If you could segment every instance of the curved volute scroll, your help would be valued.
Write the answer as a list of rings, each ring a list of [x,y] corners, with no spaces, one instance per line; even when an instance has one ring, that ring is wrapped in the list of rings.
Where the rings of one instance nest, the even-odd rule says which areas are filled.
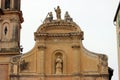
[[[99,60],[98,69],[100,73],[108,74],[108,57],[104,54],[99,54]]]

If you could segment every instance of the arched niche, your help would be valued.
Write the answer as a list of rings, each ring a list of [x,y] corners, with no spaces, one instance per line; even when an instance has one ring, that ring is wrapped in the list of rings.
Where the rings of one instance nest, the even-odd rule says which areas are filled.
[[[10,36],[11,38],[10,33],[10,24],[8,22],[4,22],[2,25],[2,32],[1,30],[2,34],[2,41],[6,41],[10,40]]]
[[[59,74],[57,75],[61,74],[59,75],[64,74],[66,73],[66,56],[64,51],[60,50],[57,50],[53,52],[52,57],[52,74]],[[59,73],[59,71],[60,71],[60,72]]]

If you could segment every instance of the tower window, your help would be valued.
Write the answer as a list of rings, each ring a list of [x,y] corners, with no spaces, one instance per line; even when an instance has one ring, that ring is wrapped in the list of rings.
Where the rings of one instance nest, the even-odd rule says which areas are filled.
[[[5,35],[6,35],[8,30],[6,26],[4,30]]]
[[[10,8],[10,0],[5,0],[5,9]]]
[[[19,0],[14,0],[14,7],[17,11],[18,10],[19,2]]]

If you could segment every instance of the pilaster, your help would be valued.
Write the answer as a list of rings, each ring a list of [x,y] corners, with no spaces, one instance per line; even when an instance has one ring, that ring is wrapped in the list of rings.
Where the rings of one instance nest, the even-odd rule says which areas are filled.
[[[75,75],[79,75],[80,73],[80,54],[79,50],[80,52],[79,48],[80,50],[80,45],[74,44],[73,46],[72,44],[73,53],[73,57],[74,61],[73,66],[73,74]]]
[[[44,61],[45,56],[45,52],[46,46],[44,45],[40,45],[38,46],[37,59],[38,59],[37,62],[38,66],[37,64],[37,72],[40,74],[44,75],[45,71],[44,67],[45,69],[45,59]]]

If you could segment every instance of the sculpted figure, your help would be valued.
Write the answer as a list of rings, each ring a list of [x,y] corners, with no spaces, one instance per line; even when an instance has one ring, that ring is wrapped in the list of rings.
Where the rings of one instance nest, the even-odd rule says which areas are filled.
[[[54,7],[54,11],[55,9],[57,19],[61,19],[61,10],[59,6],[58,5],[56,10]]]
[[[21,71],[27,69],[28,64],[29,63],[24,60],[23,59],[20,63],[20,69]]]
[[[63,69],[62,71],[63,67],[63,61],[61,57],[62,56],[58,56],[56,59],[56,74],[62,74],[62,73]]]
[[[64,17],[65,21],[70,21],[68,22],[73,21],[68,12],[67,10]]]
[[[53,20],[53,16],[52,12],[50,12],[48,13],[49,17],[49,20],[52,21]]]
[[[53,20],[53,16],[52,12],[49,12],[46,17],[44,21],[45,22],[51,22]]]

